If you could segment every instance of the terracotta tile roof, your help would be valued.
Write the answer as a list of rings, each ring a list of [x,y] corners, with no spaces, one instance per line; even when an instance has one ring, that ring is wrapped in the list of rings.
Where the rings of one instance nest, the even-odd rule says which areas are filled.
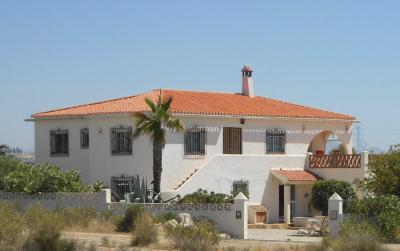
[[[293,170],[285,169],[281,169],[279,170],[274,170],[274,172],[277,172],[279,176],[285,177],[288,182],[293,182],[316,181],[322,178],[316,175],[311,172],[304,170]]]
[[[32,118],[76,117],[111,114],[127,114],[137,112],[150,111],[144,101],[145,97],[155,100],[161,94],[163,97],[172,96],[174,100],[171,107],[171,111],[176,114],[194,114],[211,115],[255,117],[301,118],[312,119],[327,119],[354,120],[355,117],[289,103],[273,99],[257,96],[253,97],[249,97],[239,94],[225,93],[203,92],[172,90],[154,90],[143,94],[122,98],[109,100],[90,104],[76,106],[39,113],[33,114]]]

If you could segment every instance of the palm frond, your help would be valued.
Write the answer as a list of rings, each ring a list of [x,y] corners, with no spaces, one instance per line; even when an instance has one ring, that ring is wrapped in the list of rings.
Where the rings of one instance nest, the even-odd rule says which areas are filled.
[[[169,112],[170,107],[173,101],[173,97],[172,96],[168,96],[170,97],[166,97],[168,98],[164,101],[163,102],[161,105],[164,111]]]
[[[146,104],[149,106],[152,111],[152,112],[156,112],[157,110],[157,104],[156,104],[150,99],[146,97],[145,100]]]

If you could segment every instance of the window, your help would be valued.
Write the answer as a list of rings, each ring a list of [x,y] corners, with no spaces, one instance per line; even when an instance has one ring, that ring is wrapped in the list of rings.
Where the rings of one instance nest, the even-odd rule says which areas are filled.
[[[285,153],[286,133],[285,131],[276,129],[272,129],[274,130],[267,130],[266,135],[266,153],[269,154],[283,154]]]
[[[50,156],[53,157],[67,157],[69,154],[69,145],[68,134],[68,130],[56,129],[58,130],[51,130],[50,133]]]
[[[121,127],[117,128],[111,128],[111,155],[132,155],[132,128],[130,127]]]
[[[88,149],[89,147],[89,129],[85,128],[84,128],[80,130],[80,148],[83,149]]]
[[[247,180],[234,180],[232,185],[232,189],[231,193],[233,197],[236,197],[241,191],[248,199],[249,197],[249,181]]]
[[[207,133],[205,128],[201,128],[193,127],[191,128],[187,128],[184,134],[184,155],[200,156],[204,156],[206,152],[206,137]]]

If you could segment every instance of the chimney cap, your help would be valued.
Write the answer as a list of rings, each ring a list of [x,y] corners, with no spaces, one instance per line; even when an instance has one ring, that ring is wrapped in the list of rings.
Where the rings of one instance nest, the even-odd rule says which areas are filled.
[[[244,72],[253,72],[253,71],[250,65],[244,65],[244,66],[241,71]]]

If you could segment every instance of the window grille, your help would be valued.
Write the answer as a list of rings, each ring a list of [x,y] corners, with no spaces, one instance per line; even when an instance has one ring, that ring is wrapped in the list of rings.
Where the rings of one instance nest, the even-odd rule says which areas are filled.
[[[205,128],[190,127],[192,128],[186,128],[184,135],[184,155],[189,156],[187,155],[194,156],[204,156],[206,153],[206,146],[207,132]]]
[[[282,130],[274,129],[272,130],[267,130],[266,135],[266,153],[269,154],[284,154],[285,152],[286,136],[286,132]]]
[[[58,130],[50,130],[50,156],[53,157],[67,157],[69,154],[69,145],[68,130],[56,129]]]
[[[126,155],[132,155],[132,128],[130,127],[122,127],[118,128],[111,128],[111,155],[119,156]]]
[[[89,129],[85,128],[83,128],[82,130],[81,128],[80,135],[80,148],[83,149],[88,149],[89,147]]]
[[[247,180],[234,180],[232,186],[232,191],[231,193],[233,197],[236,197],[241,191],[248,199],[249,197],[249,181]]]

